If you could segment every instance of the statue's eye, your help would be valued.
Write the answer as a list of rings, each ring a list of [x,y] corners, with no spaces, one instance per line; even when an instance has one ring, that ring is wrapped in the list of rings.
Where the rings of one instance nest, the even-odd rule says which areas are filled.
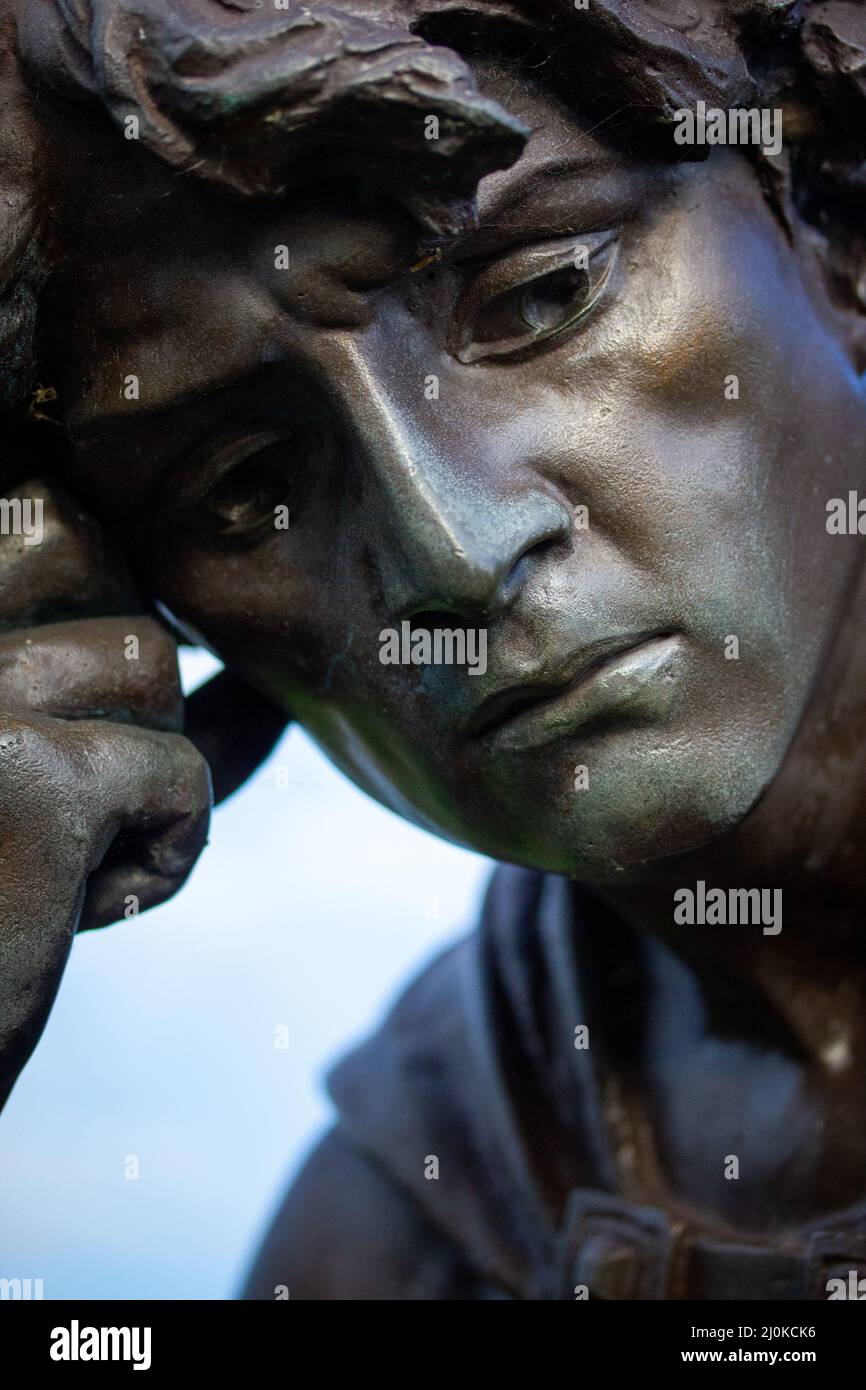
[[[589,277],[586,270],[574,268],[567,268],[542,277],[531,283],[520,295],[520,314],[525,324],[536,334],[553,332],[571,322],[575,313],[585,307],[590,291]]]
[[[518,250],[487,267],[471,281],[458,302],[452,351],[464,363],[521,354],[575,327],[596,307],[607,285],[615,261],[617,244],[615,233],[608,231],[582,240],[572,239]]]
[[[236,466],[213,490],[205,500],[205,507],[210,516],[222,525],[235,531],[257,525],[268,516],[272,517],[276,507],[285,501],[292,490],[293,481],[285,449],[279,446],[272,446],[250,459]]]
[[[206,493],[200,496],[196,506],[198,520],[208,528],[227,535],[248,535],[275,525],[276,509],[292,500],[314,445],[305,433],[284,435],[269,432],[235,440],[215,453],[209,461],[208,473],[217,479]]]

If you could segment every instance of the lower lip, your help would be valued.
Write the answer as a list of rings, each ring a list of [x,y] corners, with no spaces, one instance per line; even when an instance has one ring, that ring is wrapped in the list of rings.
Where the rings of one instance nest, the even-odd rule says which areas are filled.
[[[655,722],[669,714],[680,692],[683,656],[682,642],[678,636],[667,635],[652,639],[616,654],[568,687],[562,694],[540,702],[506,722],[490,735],[487,746],[496,751],[531,749],[586,729],[594,723],[645,720]]]

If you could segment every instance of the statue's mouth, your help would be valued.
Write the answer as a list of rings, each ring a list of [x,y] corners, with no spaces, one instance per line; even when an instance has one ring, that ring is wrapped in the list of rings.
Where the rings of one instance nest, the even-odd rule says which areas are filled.
[[[469,722],[468,731],[471,738],[495,739],[497,748],[529,747],[544,743],[557,734],[576,731],[601,718],[638,711],[663,713],[675,688],[681,664],[682,641],[679,633],[654,631],[599,641],[574,653],[555,678],[546,677],[502,690],[486,699]]]

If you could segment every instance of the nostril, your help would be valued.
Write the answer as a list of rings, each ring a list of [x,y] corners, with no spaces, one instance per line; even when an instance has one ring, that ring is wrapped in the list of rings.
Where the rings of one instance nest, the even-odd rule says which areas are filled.
[[[527,569],[541,560],[551,551],[560,546],[567,537],[567,533],[558,528],[557,530],[529,544],[517,558],[511,568],[502,586],[502,607],[508,607],[525,581]]]
[[[427,529],[421,538],[425,545],[403,552],[401,564],[385,596],[393,613],[418,628],[455,627],[468,629],[489,624],[514,602],[535,566],[553,563],[547,556],[556,547],[568,548],[571,533],[569,518],[562,506],[542,494],[500,514],[492,507],[477,535],[457,532],[454,527],[441,533]]]

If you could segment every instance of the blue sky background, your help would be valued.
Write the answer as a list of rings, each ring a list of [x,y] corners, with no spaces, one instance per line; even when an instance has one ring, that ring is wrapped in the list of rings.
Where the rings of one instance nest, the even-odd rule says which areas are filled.
[[[138,920],[79,937],[46,1033],[0,1119],[0,1277],[43,1278],[45,1298],[226,1298],[234,1295],[259,1237],[288,1180],[330,1117],[321,1079],[329,1064],[371,1028],[398,991],[433,954],[472,926],[490,866],[487,861],[436,840],[376,806],[335,771],[299,730],[291,730],[254,780],[215,814],[210,845],[180,897]],[[182,653],[187,690],[218,666],[204,652]],[[130,1154],[140,1161],[137,1181],[123,1176]],[[275,1029],[287,1029],[288,1047],[275,1048]]]

